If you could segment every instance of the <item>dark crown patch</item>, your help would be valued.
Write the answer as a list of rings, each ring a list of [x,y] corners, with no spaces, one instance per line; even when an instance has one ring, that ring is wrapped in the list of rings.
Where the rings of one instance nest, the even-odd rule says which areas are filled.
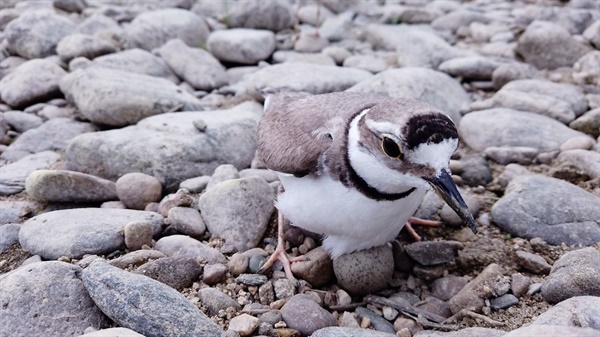
[[[410,118],[402,131],[409,149],[413,149],[424,143],[440,143],[446,139],[453,138],[458,139],[458,133],[454,124],[448,116],[440,113],[430,113],[432,114],[418,115]]]

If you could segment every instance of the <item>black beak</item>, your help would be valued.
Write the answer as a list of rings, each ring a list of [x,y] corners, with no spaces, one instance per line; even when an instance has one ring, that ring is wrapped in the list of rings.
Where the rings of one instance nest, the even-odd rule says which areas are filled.
[[[471,229],[473,233],[477,233],[476,225],[475,221],[464,200],[458,191],[456,186],[447,170],[442,169],[440,174],[433,178],[428,178],[426,179],[432,186],[436,192],[459,216]]]

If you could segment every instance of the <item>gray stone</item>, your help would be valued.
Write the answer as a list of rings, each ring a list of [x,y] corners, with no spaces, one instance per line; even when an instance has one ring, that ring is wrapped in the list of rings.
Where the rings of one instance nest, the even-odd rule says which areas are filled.
[[[479,275],[460,290],[461,291],[449,300],[450,308],[454,314],[463,309],[479,311],[483,308],[486,299],[503,295],[510,289],[510,279],[503,275],[503,270],[499,265],[492,263],[482,271]]]
[[[346,290],[354,294],[365,294],[377,292],[387,287],[388,283],[392,278],[394,267],[392,248],[388,245],[383,246],[376,247],[361,251],[345,254],[337,258],[333,262],[333,269],[339,285]]]
[[[453,275],[449,275],[435,280],[431,283],[432,294],[436,297],[442,300],[447,301],[459,292],[468,282],[466,278]]]
[[[238,276],[244,273],[246,273],[249,267],[249,262],[250,258],[248,255],[240,253],[235,253],[230,257],[228,265],[229,270],[233,276]]]
[[[310,336],[315,337],[392,337],[397,335],[392,333],[383,332],[353,327],[328,327],[317,330]]]
[[[502,229],[516,236],[532,239],[538,237],[551,244],[558,245],[565,243],[569,245],[592,245],[600,241],[600,228],[597,222],[600,217],[600,198],[574,185],[558,179],[536,175],[517,177],[510,182],[503,197],[493,205],[491,212],[495,223]]]
[[[19,232],[21,225],[19,224],[7,224],[0,226],[0,254],[1,254],[9,250],[12,245],[18,241]]]
[[[334,66],[336,64],[332,57],[322,53],[303,53],[295,51],[289,50],[278,50],[273,53],[272,57],[273,63],[306,63],[322,65]]]
[[[551,118],[534,113],[502,108],[484,110],[468,113],[461,120],[459,128],[462,139],[469,147],[477,151],[483,151],[489,147],[504,147],[508,146],[529,147],[537,149],[541,152],[549,152],[558,150],[561,144],[571,138],[583,136],[584,134],[573,130],[561,123]]]
[[[59,82],[66,74],[65,70],[53,62],[43,59],[35,59],[23,63],[17,67],[0,81],[0,96],[4,102],[11,106],[16,108],[23,107],[61,96],[59,88]]]
[[[114,32],[122,29],[116,20],[100,13],[95,13],[90,16],[86,18],[79,24],[75,30],[75,33],[78,33],[90,35],[101,34],[105,32]]]
[[[558,260],[554,264],[550,273],[542,287],[542,294],[547,301],[551,303],[557,303],[576,296],[600,296],[600,252],[593,247],[589,247],[566,253]]]
[[[241,308],[240,304],[239,304],[229,296],[221,291],[215,288],[205,288],[198,291],[198,295],[202,304],[208,308],[209,314],[210,316],[217,315],[219,311],[229,308],[240,310]]]
[[[103,39],[93,36],[77,33],[76,34],[72,34],[65,37],[59,42],[56,48],[57,53],[63,62],[68,63],[73,59],[77,57],[84,57],[89,59],[93,59],[99,56],[116,52],[117,48],[109,42]]]
[[[491,172],[489,180],[486,178],[487,174],[483,172],[476,174],[472,169],[474,165],[466,164],[469,169],[464,171],[461,175],[465,183],[470,186],[477,186],[481,185],[483,186],[491,181]],[[444,224],[457,227],[464,226],[464,222],[451,207],[444,203],[440,212],[440,217]],[[476,218],[480,209],[480,203],[477,196],[461,188],[459,191],[473,216]],[[445,257],[445,259],[452,260],[456,257],[457,250],[464,248],[460,242],[452,241],[446,241],[444,245],[452,246],[455,253]],[[435,245],[442,245],[443,241],[436,241]],[[445,251],[447,252],[448,246]]]
[[[161,56],[176,74],[196,89],[201,90],[210,91],[225,85],[228,81],[225,69],[213,55],[203,49],[190,47],[183,41],[179,39],[174,39],[164,44],[159,51]]]
[[[162,194],[162,185],[155,177],[145,174],[136,172],[132,172],[122,175],[116,182],[116,192],[119,199],[127,208],[142,210],[150,203],[160,201]]]
[[[566,29],[553,22],[541,21],[535,21],[528,25],[525,31],[518,40],[516,51],[524,58],[526,62],[532,64],[540,69],[553,69],[564,66],[571,66],[586,53],[592,49],[590,47],[574,39]]]
[[[30,201],[8,200],[0,200],[0,225],[3,225],[11,223],[21,223],[22,218],[26,217],[36,210],[38,205],[34,202]]]
[[[222,164],[215,169],[213,174],[212,174],[211,178],[206,187],[206,190],[208,190],[223,182],[228,180],[239,179],[240,175],[238,169],[234,166],[230,164]]]
[[[543,20],[552,22],[568,30],[570,34],[575,35],[581,34],[592,22],[594,18],[597,18],[590,9],[598,7],[596,3],[588,3],[586,9],[586,1],[578,1],[565,7],[561,6],[557,3],[546,6],[529,5],[519,8],[515,8],[512,12],[519,23],[527,24],[534,20]]]
[[[2,306],[0,318],[0,334],[9,336],[54,336],[77,335],[82,334],[87,327],[102,328],[110,326],[110,320],[98,309],[85,290],[80,278],[81,268],[62,262],[40,262],[27,265],[5,275],[0,281],[0,302]],[[69,317],[68,323],[64,322],[64,317]],[[57,282],[61,285],[56,287]]]
[[[267,276],[260,274],[241,274],[234,280],[238,283],[241,283],[246,285],[255,286],[259,286],[265,284],[268,280]]]
[[[30,253],[39,255],[46,259],[57,259],[63,256],[71,258],[80,258],[86,254],[108,254],[120,249],[124,248],[124,240],[122,231],[125,225],[132,221],[146,221],[151,224],[155,235],[160,233],[163,219],[161,215],[151,212],[116,209],[82,208],[78,209],[61,210],[40,214],[23,223],[19,236],[20,245]]]
[[[576,83],[583,84],[589,84],[597,86],[600,86],[600,51],[595,50],[589,52],[580,58],[573,66],[573,72],[572,76]]]
[[[202,277],[202,281],[206,284],[210,286],[214,285],[224,280],[227,274],[228,270],[227,266],[220,263],[210,264],[205,265]]]
[[[430,104],[439,109],[450,116],[458,126],[461,116],[459,111],[462,105],[470,102],[469,96],[459,83],[446,74],[429,69],[414,67],[407,67],[398,69],[389,69],[359,83],[346,91],[353,92],[376,93],[383,93],[395,98],[415,98]]]
[[[351,55],[353,56],[346,57],[343,61],[343,66],[361,69],[368,71],[372,73],[378,73],[383,71],[387,69],[389,65],[384,59],[371,55]]]
[[[258,97],[259,91],[266,88],[270,88],[274,90],[286,90],[300,92],[306,92],[317,94],[342,91],[358,83],[371,77],[372,74],[363,70],[323,65],[303,63],[293,63],[288,63],[278,64],[262,68],[254,73],[248,75],[234,86],[232,86],[232,90],[240,93],[246,93]]]
[[[161,282],[175,289],[180,291],[186,288],[191,287],[194,281],[198,280],[201,274],[203,269],[196,259],[189,257],[164,257],[144,264],[137,268],[134,272],[138,274],[144,275]]]
[[[591,45],[593,45],[596,49],[600,49],[600,19],[598,19],[591,24],[585,30],[582,35],[585,39],[589,41]]]
[[[589,328],[600,330],[600,297],[594,296],[577,296],[565,300],[557,304],[540,315],[533,321],[532,325],[555,325]]]
[[[253,316],[244,313],[231,319],[228,328],[229,331],[233,331],[237,332],[241,336],[248,336],[252,335],[255,330],[257,330],[260,324],[259,319]]]
[[[496,310],[501,309],[506,309],[519,303],[519,302],[518,298],[511,294],[505,294],[501,296],[490,300],[490,306],[491,308]]]
[[[4,31],[8,47],[19,55],[29,59],[42,58],[55,54],[55,50],[58,43],[63,37],[71,33],[75,28],[75,24],[70,20],[63,16],[55,14],[49,11],[28,11],[9,23]]]
[[[330,326],[336,326],[336,320],[333,315],[326,310],[322,308],[314,301],[310,295],[302,294],[298,294],[289,299],[284,306],[280,310],[284,321],[288,327],[297,330],[304,335],[310,335],[319,329]]]
[[[0,195],[9,195],[18,193],[25,189],[25,182],[28,175],[32,172],[39,169],[47,169],[60,160],[61,156],[57,153],[52,151],[44,151],[34,154],[28,155],[13,163],[7,164],[0,167]]]
[[[170,40],[175,39],[182,39],[188,46],[202,47],[205,43],[209,33],[208,27],[204,19],[192,12],[176,8],[167,8],[146,12],[141,14],[136,17],[127,28],[127,34],[133,47],[138,47],[147,50],[158,48]]]
[[[109,329],[104,329],[91,332],[84,334],[79,337],[145,337],[130,329],[124,328],[107,328]]]
[[[20,135],[0,156],[0,158],[15,161],[31,154],[49,150],[64,150],[67,146],[68,141],[81,134],[93,132],[98,129],[94,124],[76,121],[68,118],[57,118],[48,121],[37,128],[29,130]]]
[[[306,260],[293,263],[291,269],[294,275],[310,283],[314,287],[320,287],[325,285],[330,282],[333,277],[333,266],[332,261],[327,251],[325,251],[322,247],[318,247],[305,254]]]
[[[366,39],[376,48],[388,50],[396,50],[398,53],[398,65],[401,67],[417,67],[436,68],[443,62],[450,59],[463,56],[467,56],[469,53],[453,47],[440,37],[431,29],[427,27],[404,25],[389,25],[369,24],[366,29]]]
[[[178,84],[179,80],[163,59],[145,50],[137,48],[133,48],[116,53],[102,56],[95,58],[87,67],[98,67],[114,69],[152,76],[165,78]]]
[[[368,318],[371,322],[371,324],[375,330],[381,331],[389,333],[394,333],[395,331],[394,326],[390,323],[384,318],[374,312],[373,311],[363,307],[358,307],[355,311],[359,319]]]
[[[230,27],[238,27],[270,30],[276,32],[292,26],[294,22],[294,17],[291,5],[287,1],[277,0],[265,2],[258,0],[250,0],[246,1],[236,2],[228,13],[227,20]]]
[[[256,247],[264,235],[270,218],[274,210],[274,194],[272,189],[264,179],[257,177],[248,178],[225,181],[202,194],[198,202],[202,217],[212,235],[224,238],[228,244],[232,245],[239,251],[244,251]]]
[[[505,165],[511,163],[517,163],[523,165],[528,165],[532,163],[539,153],[538,149],[530,147],[521,147],[517,146],[511,147],[512,146],[498,147],[493,146],[485,149],[484,154],[485,156],[502,165]]]
[[[43,124],[43,119],[35,115],[19,111],[7,111],[2,114],[4,118],[10,126],[18,132],[22,133],[30,129],[36,128]]]
[[[171,227],[180,233],[194,237],[201,237],[206,230],[206,226],[200,214],[196,209],[185,207],[174,207],[169,210],[167,220]]]
[[[248,167],[254,158],[257,144],[256,137],[256,130],[263,106],[254,102],[246,102],[228,110],[170,113],[144,119],[135,126],[117,130],[112,130],[81,136],[72,140],[66,152],[66,167],[71,170],[82,171],[113,180],[128,172],[140,172],[155,176],[168,192],[176,189],[180,182],[186,179],[211,174],[218,165],[228,163],[240,168]],[[203,133],[192,124],[196,120],[202,120],[207,126]]]
[[[104,313],[121,326],[137,331],[148,337],[173,336],[219,337],[222,332],[218,325],[201,312],[197,307],[174,289],[166,285],[147,277],[123,271],[104,262],[95,261],[82,272],[83,283],[94,301]]]
[[[568,327],[557,325],[543,325],[531,325],[519,328],[501,336],[504,337],[519,337],[542,336],[566,336],[589,337],[598,337],[599,335],[598,330],[589,328],[573,327]]]
[[[168,256],[175,257],[191,257],[201,259],[207,263],[225,263],[227,258],[217,250],[199,241],[183,235],[173,235],[164,237],[157,241],[154,248]]]
[[[525,63],[513,62],[508,63],[500,64],[493,72],[491,77],[494,88],[499,89],[508,83],[515,80],[524,79],[531,79],[541,77],[540,72],[534,67]]]
[[[330,41],[340,41],[345,39],[351,37],[350,33],[355,26],[353,19],[355,15],[355,11],[349,10],[328,18],[324,20],[318,31],[320,36]]]
[[[286,278],[282,278],[284,279],[278,279],[273,282],[273,288],[275,293],[275,297],[278,299],[288,299],[292,297],[296,293],[296,289],[295,284]]]
[[[321,52],[324,48],[328,46],[329,42],[326,38],[322,37],[317,31],[301,31],[295,39],[294,44],[294,50],[298,52],[305,53],[317,53]]]
[[[557,162],[568,166],[575,167],[579,171],[584,173],[592,178],[600,178],[600,153],[595,151],[590,151],[578,149],[573,150],[563,151],[557,156]]]
[[[422,265],[428,266],[440,264],[454,261],[457,255],[458,250],[462,249],[463,247],[462,243],[455,241],[423,241],[410,244],[405,247],[406,251],[410,257]]]
[[[511,275],[511,290],[513,294],[517,297],[521,297],[524,293],[525,294],[531,284],[531,278],[530,278],[519,273],[515,273]]]
[[[190,207],[195,200],[187,190],[180,189],[176,193],[170,194],[166,196],[162,199],[158,205],[158,212],[165,217],[167,217],[169,210],[175,207]]]
[[[250,168],[242,170],[238,173],[240,178],[245,178],[253,176],[260,177],[270,183],[273,182],[278,181],[279,179],[278,175],[273,171],[272,170],[264,169],[253,168]]]
[[[208,50],[218,59],[225,62],[233,62],[243,64],[255,64],[266,59],[272,54],[275,49],[275,34],[271,31],[267,30],[247,29],[240,28],[236,29],[231,29],[214,31],[209,35],[207,43]]]
[[[521,267],[530,272],[537,274],[549,274],[551,267],[542,256],[524,251],[516,251],[517,262]]]
[[[423,330],[418,332],[413,336],[418,337],[503,337],[506,333],[506,331],[496,329],[477,327],[467,328],[461,329],[457,331],[445,332],[430,330]],[[521,336],[524,337],[530,337],[528,336]]]
[[[111,181],[86,174],[78,172],[62,170],[38,170],[31,173],[27,178],[25,184],[25,188],[29,196],[35,200],[41,202],[95,202],[113,200],[117,198],[115,183]]]
[[[129,267],[136,267],[141,265],[145,263],[150,260],[154,260],[165,257],[166,255],[156,250],[146,249],[130,252],[115,259],[108,261],[108,263],[112,265],[121,269],[125,269]]]
[[[188,179],[185,180],[180,183],[179,188],[181,189],[185,189],[191,192],[192,193],[199,193],[203,192],[208,185],[211,180],[211,176],[203,175],[205,176],[196,177]]]
[[[124,126],[135,123],[146,117],[176,110],[188,111],[193,110],[201,110],[200,101],[190,94],[183,91],[171,82],[167,80],[150,76],[111,69],[92,68],[77,70],[64,77],[60,83],[60,87],[68,99],[75,104],[83,115],[94,123],[115,126]]]
[[[307,23],[313,26],[317,27],[321,25],[326,19],[333,16],[333,12],[326,7],[322,5],[312,4],[308,4],[298,8],[296,13],[300,22]]]
[[[450,12],[437,18],[430,23],[432,27],[438,30],[447,30],[452,32],[456,32],[459,28],[463,27],[467,27],[473,22],[478,22],[487,23],[489,20],[489,18],[480,12],[462,8]]]
[[[570,123],[569,126],[571,128],[582,132],[590,135],[596,138],[600,136],[600,108],[595,108],[585,113]]]
[[[487,57],[477,56],[473,56],[469,57],[463,57],[450,59],[440,64],[437,69],[454,77],[460,77],[466,80],[491,80],[493,72],[503,63],[502,61]]]
[[[126,224],[123,232],[124,238],[124,242],[126,246],[129,250],[137,250],[141,249],[144,245],[151,246],[154,233],[152,226],[150,223],[142,221],[134,221]]]

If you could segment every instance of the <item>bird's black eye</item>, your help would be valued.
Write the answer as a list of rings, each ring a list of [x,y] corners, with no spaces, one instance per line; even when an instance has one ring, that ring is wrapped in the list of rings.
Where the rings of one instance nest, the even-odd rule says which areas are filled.
[[[401,159],[402,157],[402,152],[398,144],[392,139],[388,137],[383,137],[382,140],[382,148],[385,153],[390,157],[396,159]]]

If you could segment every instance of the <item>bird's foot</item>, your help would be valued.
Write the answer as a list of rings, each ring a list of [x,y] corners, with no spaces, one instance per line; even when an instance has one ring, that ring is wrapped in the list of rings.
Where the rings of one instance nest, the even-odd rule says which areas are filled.
[[[288,255],[284,248],[278,246],[270,257],[262,266],[259,271],[259,273],[263,273],[267,270],[278,260],[282,263],[285,274],[289,281],[296,286],[298,286],[299,282],[293,275],[291,268],[292,263],[306,260],[306,257],[302,255],[296,257]]]
[[[421,237],[417,234],[412,225],[416,225],[432,227],[439,227],[442,225],[442,221],[428,220],[422,219],[414,217],[411,217],[407,222],[405,225],[406,230],[411,237],[416,241],[421,241]]]

